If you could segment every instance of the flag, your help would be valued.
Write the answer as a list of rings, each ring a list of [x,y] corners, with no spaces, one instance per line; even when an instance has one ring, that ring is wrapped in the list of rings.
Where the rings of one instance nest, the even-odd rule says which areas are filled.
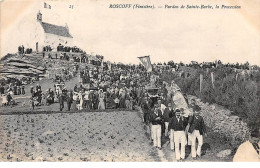
[[[150,59],[150,56],[144,56],[142,57],[137,57],[139,58],[141,62],[144,66],[146,68],[147,72],[152,72],[152,67]]]

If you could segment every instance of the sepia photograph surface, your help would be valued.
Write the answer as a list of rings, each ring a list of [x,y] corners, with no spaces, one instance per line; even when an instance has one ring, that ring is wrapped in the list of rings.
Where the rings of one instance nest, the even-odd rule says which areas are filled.
[[[259,105],[260,91],[260,1],[256,0],[98,0],[1,0],[0,6],[0,162],[150,162],[256,162],[260,161],[260,109]]]

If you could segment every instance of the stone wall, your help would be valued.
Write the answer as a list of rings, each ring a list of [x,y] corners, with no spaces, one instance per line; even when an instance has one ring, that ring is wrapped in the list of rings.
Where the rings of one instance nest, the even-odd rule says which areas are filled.
[[[217,132],[221,135],[229,139],[233,145],[239,144],[244,141],[250,135],[250,131],[246,123],[241,120],[238,116],[235,116],[231,115],[231,111],[220,106],[216,105],[209,105],[208,103],[204,103],[198,98],[194,96],[188,96],[189,101],[192,97],[201,108],[201,116],[203,116],[205,124],[209,127],[215,132]]]

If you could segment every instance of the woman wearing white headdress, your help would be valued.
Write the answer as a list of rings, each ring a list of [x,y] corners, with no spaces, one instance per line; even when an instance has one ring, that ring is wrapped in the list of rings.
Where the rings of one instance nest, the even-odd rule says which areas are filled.
[[[99,100],[98,109],[100,109],[104,110],[105,108],[104,98],[105,96],[102,89],[100,89],[99,94]]]
[[[83,95],[81,90],[78,94],[78,96],[77,100],[78,102],[79,99],[79,103],[77,102],[77,105],[78,110],[82,110],[83,108]]]

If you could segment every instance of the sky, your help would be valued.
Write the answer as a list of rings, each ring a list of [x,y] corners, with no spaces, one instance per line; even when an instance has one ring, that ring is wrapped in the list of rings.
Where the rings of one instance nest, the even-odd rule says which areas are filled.
[[[150,55],[152,63],[157,62],[167,62],[169,61],[189,63],[191,61],[205,62],[219,60],[225,63],[244,63],[247,61],[251,64],[255,65],[260,65],[260,1],[254,0],[248,2],[245,0],[169,0],[162,1],[154,0],[114,0],[110,1],[100,0],[90,0],[34,1],[28,0],[24,1],[6,0],[1,3],[1,57],[8,53],[12,53],[16,52],[18,42],[29,37],[19,34],[19,27],[22,25],[28,25],[28,32],[33,33],[30,24],[36,17],[37,12],[40,10],[43,15],[43,21],[63,26],[67,23],[74,40],[74,44],[80,47],[88,53],[103,55],[105,59],[113,62],[132,63],[140,63],[137,57],[142,56]],[[166,4],[173,5],[199,5],[203,4],[220,5],[241,5],[242,9],[219,10],[211,9],[206,10],[196,9],[134,9],[110,9],[109,4],[125,4],[129,3],[133,4],[163,6]],[[44,1],[51,6],[51,10],[43,8]],[[73,9],[68,7],[73,4]]]

